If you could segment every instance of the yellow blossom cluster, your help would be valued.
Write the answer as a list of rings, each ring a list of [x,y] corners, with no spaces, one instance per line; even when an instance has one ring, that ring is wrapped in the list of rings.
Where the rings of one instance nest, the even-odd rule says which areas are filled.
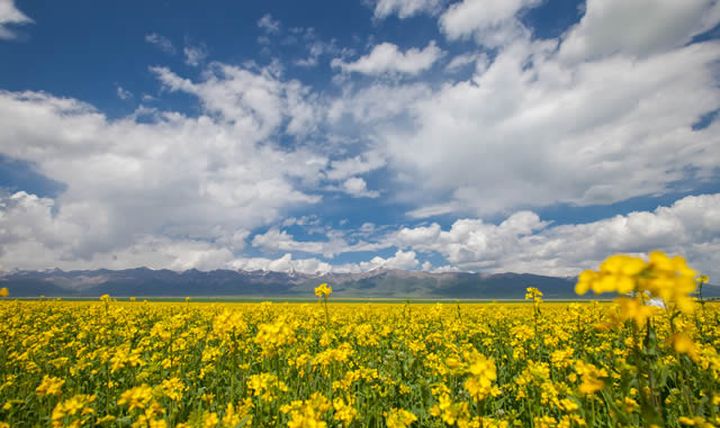
[[[465,381],[464,386],[474,400],[480,401],[491,395],[499,395],[499,389],[493,385],[497,378],[496,367],[494,361],[475,351],[468,355],[468,362],[467,371],[470,376]]]
[[[277,321],[270,323],[265,323],[258,326],[258,331],[253,341],[262,347],[264,355],[272,355],[278,352],[285,345],[293,344],[295,340],[293,324],[284,319],[278,319]]]
[[[417,420],[417,418],[412,412],[402,409],[393,408],[389,411],[385,413],[385,421],[388,428],[403,428],[407,427],[411,424]]]
[[[43,379],[36,389],[36,393],[40,396],[47,395],[55,395],[59,396],[62,392],[62,387],[65,382],[63,379],[56,377],[44,375]]]
[[[280,408],[281,412],[289,414],[290,420],[287,425],[290,428],[326,428],[327,424],[324,420],[324,414],[332,408],[330,401],[322,394],[315,391],[308,400],[296,400]]]
[[[660,251],[652,251],[647,260],[641,257],[619,254],[608,257],[600,266],[598,271],[588,270],[581,272],[576,287],[576,292],[581,295],[591,290],[597,294],[613,292],[621,294],[628,294],[633,293],[639,297],[656,298],[661,299],[665,305],[671,306],[684,313],[692,313],[694,306],[694,301],[691,295],[695,290],[697,285],[697,272],[688,266],[686,260],[680,256],[671,257]]]
[[[318,297],[327,298],[332,292],[332,287],[330,287],[327,283],[323,283],[319,285],[314,289],[314,294]]]

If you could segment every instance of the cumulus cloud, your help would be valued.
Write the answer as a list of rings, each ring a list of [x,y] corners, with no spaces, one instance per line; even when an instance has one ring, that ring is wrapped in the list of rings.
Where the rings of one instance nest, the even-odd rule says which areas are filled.
[[[83,219],[63,211],[55,212],[57,208],[54,200],[22,192],[0,198],[0,269],[20,268],[25,269],[42,269],[53,267],[68,269],[85,269],[90,266],[120,269],[142,266],[180,270],[195,268],[207,270],[223,267],[234,257],[228,248],[219,247],[209,242],[199,240],[177,239],[140,233],[127,245],[105,247],[102,251],[90,251],[80,257],[77,253],[82,239],[108,233],[107,224],[99,224],[86,212],[87,217]]]
[[[17,38],[17,34],[13,27],[32,23],[35,22],[16,7],[14,0],[0,0],[0,40],[11,40]]]
[[[285,272],[320,273],[326,273],[332,271],[333,267],[328,263],[314,258],[302,259],[296,259],[289,253],[285,253],[281,258],[274,259],[262,257],[240,258],[232,261],[229,266],[234,269],[250,271],[260,270],[264,271]]]
[[[364,272],[379,269],[390,269],[409,270],[416,269],[419,264],[414,251],[406,251],[398,250],[394,255],[388,258],[384,258],[379,256],[373,257],[370,261],[358,263],[356,268],[354,268]],[[352,267],[347,266],[346,269],[353,270]]]
[[[57,97],[37,92],[0,92],[0,152],[6,156],[32,163],[44,175],[65,185],[67,189],[54,200],[19,194],[9,206],[17,215],[2,214],[8,230],[26,230],[22,239],[3,238],[1,264],[6,267],[99,266],[116,266],[111,255],[135,261],[141,260],[130,256],[158,246],[169,249],[165,254],[180,254],[185,247],[189,252],[214,251],[227,255],[242,247],[242,234],[261,225],[278,220],[286,208],[319,202],[320,197],[303,190],[302,183],[312,183],[322,177],[321,170],[327,162],[323,157],[301,148],[295,150],[277,149],[269,138],[279,132],[299,132],[301,122],[307,127],[297,93],[302,88],[296,83],[282,81],[265,72],[253,72],[232,68],[199,83],[183,79],[166,69],[157,70],[170,89],[185,90],[198,96],[207,111],[194,118],[177,113],[153,111],[140,122],[134,115],[112,121],[91,106],[74,99]],[[168,255],[166,266],[184,266],[193,263],[208,264],[194,256],[170,264]],[[20,222],[32,219],[37,226],[18,229]],[[221,242],[238,234],[239,242]],[[29,257],[32,253],[43,253],[44,259]],[[163,262],[151,257],[146,264]]]
[[[454,268],[488,272],[529,272],[552,275],[575,275],[582,269],[594,267],[610,254],[618,252],[631,253],[644,253],[656,249],[686,256],[693,266],[712,276],[718,275],[720,240],[720,194],[685,197],[666,207],[659,207],[653,211],[634,212],[584,224],[553,225],[540,219],[537,214],[527,211],[515,213],[497,225],[477,219],[462,219],[455,221],[447,231],[436,224],[399,230],[390,238],[401,247],[423,252],[436,252],[442,254]]]
[[[720,45],[715,42],[697,43],[639,59],[616,55],[578,64],[567,64],[557,57],[556,43],[521,41],[502,49],[486,70],[477,71],[471,79],[447,85],[405,107],[412,120],[402,125],[382,124],[375,137],[387,148],[389,165],[407,185],[407,200],[425,200],[424,204],[484,215],[525,207],[562,203],[583,205],[606,204],[638,196],[664,193],[673,182],[710,176],[719,159],[716,148],[719,123],[714,122],[702,130],[693,126],[703,115],[720,107],[720,91],[717,85],[717,59],[720,55]]]
[[[366,181],[360,177],[351,177],[343,182],[342,186],[342,190],[349,195],[356,198],[376,198],[380,196],[379,192],[375,191],[368,190]]]
[[[442,50],[437,47],[434,41],[431,41],[424,49],[412,48],[402,52],[397,45],[387,42],[374,46],[371,52],[353,62],[346,62],[339,58],[335,58],[331,64],[334,68],[338,68],[347,73],[358,73],[370,75],[377,75],[397,73],[415,75],[430,68],[443,54]]]
[[[246,258],[239,258],[231,262],[230,266],[235,269],[250,270],[258,270],[288,272],[319,273],[333,272],[338,273],[356,273],[367,272],[379,269],[392,269],[409,270],[416,269],[419,264],[414,251],[403,251],[399,250],[393,256],[386,258],[377,256],[366,262],[333,265],[315,258],[295,259],[291,253],[287,253],[276,259],[262,257]]]
[[[426,13],[435,14],[444,4],[446,0],[378,0],[374,9],[374,16],[379,19],[383,19],[391,15],[396,15],[401,19],[405,19],[421,13]]]

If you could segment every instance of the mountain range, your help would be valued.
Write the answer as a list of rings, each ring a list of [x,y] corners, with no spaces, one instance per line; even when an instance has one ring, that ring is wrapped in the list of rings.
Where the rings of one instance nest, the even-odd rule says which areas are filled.
[[[106,293],[112,296],[163,297],[182,297],[187,296],[253,298],[286,298],[313,299],[313,287],[324,282],[332,286],[334,297],[359,298],[417,299],[523,299],[528,286],[538,287],[547,299],[559,299],[598,298],[594,295],[578,296],[574,293],[575,277],[555,277],[530,274],[508,273],[491,274],[460,272],[433,273],[427,272],[379,269],[363,273],[341,273],[309,274],[293,272],[215,270],[211,271],[188,270],[180,272],[171,270],[156,270],[144,268],[121,270],[86,270],[64,271],[57,269],[42,271],[15,271],[0,274],[0,287],[8,287],[13,297],[95,297]],[[708,297],[720,297],[720,286],[705,286],[704,295]]]

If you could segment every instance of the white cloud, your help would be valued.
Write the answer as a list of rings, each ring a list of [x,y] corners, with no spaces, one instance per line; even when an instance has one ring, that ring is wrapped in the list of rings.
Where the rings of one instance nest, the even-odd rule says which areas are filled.
[[[248,69],[213,62],[206,71],[204,81],[197,83],[180,77],[165,67],[156,67],[150,68],[169,90],[185,92],[197,96],[207,113],[216,114],[236,128],[248,133],[256,140],[266,139],[288,119],[287,132],[298,135],[311,131],[318,119],[317,107],[313,103],[314,99],[309,89],[294,80],[286,82],[280,80],[272,70],[264,69],[258,74]]]
[[[119,85],[117,85],[116,88],[116,93],[118,97],[122,100],[128,100],[130,99],[134,96],[131,92]]]
[[[297,259],[289,252],[276,259],[260,257],[234,259],[229,265],[232,269],[273,271],[286,272],[321,273],[335,272],[340,273],[358,273],[367,272],[379,269],[389,269],[412,270],[417,268],[419,264],[414,251],[398,251],[389,258],[375,257],[369,261],[337,265],[333,265],[314,258]]]
[[[18,36],[13,29],[16,26],[33,23],[34,21],[18,9],[15,5],[13,0],[0,0],[0,40],[10,40],[14,39]]]
[[[717,60],[720,56],[720,44],[714,42],[698,43],[639,59],[617,55],[579,64],[567,64],[557,57],[554,42],[520,42],[502,49],[486,70],[478,70],[470,80],[444,85],[431,95],[414,100],[404,110],[413,120],[395,124],[378,121],[371,132],[387,151],[389,169],[395,172],[405,199],[421,206],[412,213],[418,216],[426,206],[439,208],[428,213],[462,212],[486,215],[524,207],[563,203],[583,205],[606,204],[638,196],[664,193],[672,183],[689,178],[709,177],[720,160],[717,150],[719,123],[715,121],[706,129],[692,129],[702,115],[720,107],[720,90],[717,85]]]
[[[382,83],[377,83],[359,89],[353,92],[346,93],[332,101],[327,109],[327,117],[332,124],[338,124],[342,126],[347,126],[342,119],[350,118],[352,124],[361,127],[364,133],[372,132],[374,128],[366,125],[376,125],[381,122],[399,122],[402,116],[412,112],[412,107],[431,95],[431,91],[427,84],[420,83],[393,85]],[[379,156],[385,156],[384,152]]]
[[[169,39],[159,34],[155,33],[150,33],[145,36],[145,41],[153,45],[162,51],[168,54],[173,55],[176,53],[176,49],[172,43]]]
[[[7,268],[42,269],[50,267],[59,267],[65,269],[84,269],[90,266],[120,269],[142,266],[180,270],[195,268],[207,270],[221,268],[234,257],[230,250],[202,241],[182,239],[172,239],[147,235],[139,235],[127,246],[89,253],[81,257],[76,254],[78,242],[86,234],[104,233],[97,223],[82,223],[62,212],[54,214],[56,203],[48,198],[41,198],[25,192],[19,192],[2,198],[0,205],[0,269]]]
[[[360,240],[351,244],[345,237],[343,232],[333,230],[329,230],[326,234],[327,240],[318,241],[318,240],[297,241],[291,234],[284,230],[280,230],[276,228],[271,228],[267,232],[255,235],[252,241],[252,246],[266,251],[275,253],[280,252],[299,252],[322,255],[329,258],[345,253],[373,251],[380,249],[389,248],[394,244],[388,242],[382,243],[378,243],[368,242]]]
[[[642,57],[685,45],[696,35],[715,27],[720,21],[720,2],[713,0],[689,0],[685,1],[665,0],[637,0],[633,1],[613,0],[587,0],[586,12],[580,22],[570,30],[564,38],[561,51],[561,57],[566,60],[579,60],[594,59],[612,54],[623,54]]]
[[[333,38],[329,39],[323,39],[314,27],[290,27],[284,35],[279,40],[279,44],[285,47],[293,46],[293,51],[301,56],[292,60],[292,64],[299,67],[310,68],[317,66],[320,62],[321,58],[331,56],[339,56],[344,58],[348,56],[354,55],[354,50],[348,47],[339,47],[337,39]],[[263,43],[267,44],[271,43],[270,37],[265,36]],[[267,53],[272,53],[268,49]]]
[[[2,213],[7,230],[28,232],[20,239],[2,239],[0,263],[5,267],[86,267],[117,266],[135,261],[142,265],[186,266],[195,263],[206,267],[210,262],[199,253],[207,252],[222,261],[242,247],[249,230],[277,221],[285,209],[318,202],[321,198],[305,191],[303,182],[310,185],[323,177],[321,170],[327,162],[323,157],[302,148],[294,150],[276,148],[269,138],[279,132],[298,132],[298,120],[305,123],[296,92],[300,90],[297,83],[281,81],[264,71],[256,73],[234,68],[198,83],[183,79],[164,69],[158,71],[170,86],[197,94],[208,112],[193,118],[174,112],[148,111],[140,122],[135,115],[111,121],[91,106],[73,99],[55,97],[41,93],[0,91],[0,154],[32,163],[40,173],[65,185],[67,190],[54,199],[18,195],[12,206],[15,214]],[[150,254],[155,247],[165,258],[149,257],[147,264],[131,254]],[[228,98],[213,98],[217,92]],[[31,220],[36,226],[22,225]]]
[[[398,250],[392,257],[384,258],[378,256],[374,257],[368,262],[362,262],[358,263],[359,269],[362,271],[368,271],[378,269],[388,269],[411,270],[417,268],[419,264],[414,251],[406,251]]]
[[[438,216],[461,211],[464,209],[460,204],[453,202],[443,203],[427,205],[414,209],[406,213],[409,218],[419,219]]]
[[[271,14],[264,14],[257,22],[257,26],[267,34],[276,34],[280,32],[281,25],[280,21],[273,18]]]
[[[418,251],[435,251],[446,257],[452,267],[467,270],[494,272],[514,271],[553,275],[575,275],[582,269],[595,267],[608,255],[619,252],[630,253],[646,253],[657,248],[673,254],[685,254],[691,265],[712,276],[720,275],[720,256],[720,194],[684,197],[668,207],[659,207],[651,212],[635,212],[584,224],[553,225],[543,221],[534,213],[525,211],[514,214],[498,225],[490,224],[477,219],[461,219],[453,223],[449,230],[442,230],[438,224],[398,230],[390,239],[402,247]]]
[[[435,14],[444,4],[446,0],[378,0],[375,5],[374,14],[375,18],[382,19],[395,14],[401,19],[405,19],[421,13],[426,13]]]
[[[326,173],[327,178],[331,180],[344,180],[354,176],[364,174],[376,170],[385,166],[386,161],[378,150],[372,150],[354,157],[331,161],[330,166]]]
[[[442,50],[437,47],[434,41],[431,41],[425,48],[421,49],[415,48],[411,48],[403,52],[394,44],[386,42],[375,46],[369,54],[360,58],[353,62],[346,62],[336,57],[331,64],[334,68],[339,68],[344,72],[350,73],[354,72],[363,74],[376,75],[399,73],[414,75],[430,68],[443,54]]]
[[[185,46],[183,51],[185,58],[185,64],[192,66],[197,66],[204,62],[208,55],[207,48],[203,45],[189,45]]]
[[[294,64],[301,67],[314,67],[318,65],[319,58],[322,54],[326,53],[326,46],[323,42],[316,41],[309,46],[308,51],[308,57],[300,59],[295,61]]]
[[[451,263],[433,270],[468,269],[570,274],[616,251],[643,251],[655,246],[685,253],[712,273],[718,264],[717,195],[683,199],[670,207],[585,224],[553,227],[528,210],[514,214],[498,226],[480,219],[559,203],[586,206],[666,193],[673,184],[712,178],[720,161],[720,121],[698,130],[692,127],[702,115],[720,108],[720,89],[717,84],[720,42],[687,43],[695,36],[719,23],[720,3],[708,0],[632,2],[590,0],[583,20],[556,40],[535,40],[517,17],[540,0],[462,1],[454,3],[438,21],[448,40],[470,39],[496,49],[491,56],[479,54],[477,46],[448,60],[445,70],[452,73],[475,62],[474,75],[463,82],[448,74],[433,77],[432,82],[408,84],[401,79],[353,79],[355,73],[377,76],[417,75],[435,65],[444,53],[433,43],[404,51],[392,43],[377,44],[362,58],[319,40],[312,31],[287,29],[308,48],[297,65],[314,67],[323,55],[333,57],[338,92],[319,93],[297,81],[284,78],[282,64],[234,66],[220,63],[203,64],[204,57],[184,49],[189,64],[202,65],[197,78],[187,79],[164,67],[151,68],[167,91],[188,93],[200,103],[197,117],[143,107],[131,115],[113,121],[83,101],[35,92],[0,92],[0,154],[31,163],[42,174],[67,186],[67,190],[53,199],[22,193],[0,197],[0,266],[5,267],[169,267],[260,266],[282,270],[330,270],[361,271],[384,266],[421,266],[416,254],[437,250]],[[325,230],[324,240],[300,241],[277,227],[253,236],[257,227],[300,225],[303,220],[281,222],[285,211],[321,201],[315,192],[329,189],[359,196],[386,196],[392,202],[409,205],[409,218],[464,215],[446,231],[435,223],[402,230],[368,243],[388,226],[370,226],[356,235]],[[319,259],[293,259],[295,252],[331,257],[341,253],[393,247],[398,242],[404,247],[394,256],[334,267]],[[440,0],[382,0],[374,4],[377,18],[437,12]],[[9,23],[31,22],[10,1],[0,0],[0,38]],[[286,255],[279,259],[240,257],[250,236],[255,249]],[[364,175],[381,169],[386,178],[380,191],[368,190]],[[171,41],[153,32],[145,40],[167,53],[176,53]],[[267,14],[257,22],[264,34],[280,33],[280,23]],[[127,91],[118,86],[117,95],[125,98]],[[717,217],[700,216],[702,209]]]
[[[304,40],[301,43],[305,44],[307,51],[307,56],[293,62],[296,66],[309,68],[317,66],[321,57],[335,55],[349,55],[351,51],[346,48],[342,49],[337,46],[334,39],[328,42],[319,39],[312,28],[306,28],[303,37]]]
[[[449,40],[454,40],[472,37],[480,44],[492,47],[504,46],[517,39],[528,35],[528,29],[517,19],[517,14],[522,10],[540,5],[541,0],[464,0],[450,6],[440,18],[439,23],[441,30]]]
[[[211,241],[138,234],[129,245],[93,252],[79,259],[76,254],[78,238],[99,232],[97,223],[80,223],[61,211],[55,213],[55,201],[22,192],[3,197],[0,203],[0,268],[38,269],[57,266],[66,269],[78,269],[96,266],[119,269],[140,266],[181,270],[196,268],[203,270],[223,268],[310,272],[364,272],[376,269],[431,269],[431,265],[419,262],[416,251],[440,253],[451,263],[431,270],[437,272],[468,270],[488,272],[528,272],[551,275],[576,275],[581,269],[593,267],[610,254],[618,252],[641,253],[658,248],[673,254],[685,254],[692,266],[714,277],[718,275],[720,240],[720,194],[685,197],[668,207],[659,207],[651,212],[635,212],[589,223],[552,226],[531,212],[518,212],[496,226],[474,218],[457,220],[447,231],[436,224],[402,229],[387,236],[383,244],[359,243],[352,246],[340,239],[305,242],[295,241],[291,235],[274,229],[253,239],[253,246],[273,251],[287,251],[280,259],[236,257],[225,241]],[[390,258],[377,257],[356,263],[335,265],[314,258],[294,259],[290,252],[324,253],[328,256],[349,251],[371,251],[396,245],[402,247]],[[234,237],[242,248],[248,232],[240,230]]]
[[[315,241],[296,241],[292,235],[285,231],[273,228],[262,234],[255,235],[252,241],[252,246],[260,248],[270,252],[285,251],[298,251],[319,254],[324,254],[331,256],[334,252],[331,248],[339,243]],[[345,245],[343,241],[340,245]]]
[[[449,72],[456,72],[472,64],[482,61],[483,63],[488,62],[487,56],[483,54],[471,52],[458,55],[452,58],[452,60],[446,65],[445,70]]]
[[[351,177],[343,182],[342,187],[345,193],[353,197],[358,198],[376,198],[380,196],[379,192],[373,191],[367,189],[367,184],[363,178],[359,177]]]
[[[440,225],[434,223],[429,226],[420,226],[412,228],[403,228],[395,234],[395,238],[401,247],[416,247],[419,249],[423,249],[429,243],[433,243],[437,241],[441,233],[441,229]]]
[[[315,258],[295,259],[291,253],[287,253],[276,259],[260,257],[235,259],[229,264],[230,268],[252,271],[257,270],[284,272],[298,272],[314,274],[320,274],[332,272],[337,273],[358,273],[367,272],[379,269],[396,269],[407,270],[416,269],[419,263],[415,257],[415,252],[398,251],[395,255],[386,259],[381,257],[375,257],[370,261],[337,265],[333,265]]]
[[[499,225],[488,224],[478,219],[465,219],[457,220],[448,231],[442,231],[436,223],[426,227],[410,228],[403,228],[395,234],[395,240],[400,247],[407,247],[421,251],[435,251],[444,255],[451,264],[465,269],[474,268],[496,262],[498,258],[504,256],[512,249],[518,246],[518,240],[546,227],[547,223],[541,221],[536,214],[529,212],[520,212],[513,215]]]
[[[291,253],[287,253],[278,259],[273,259],[260,257],[248,258],[240,258],[233,261],[229,267],[248,271],[259,270],[279,272],[325,273],[332,271],[333,267],[328,263],[314,258],[300,259],[294,259]]]

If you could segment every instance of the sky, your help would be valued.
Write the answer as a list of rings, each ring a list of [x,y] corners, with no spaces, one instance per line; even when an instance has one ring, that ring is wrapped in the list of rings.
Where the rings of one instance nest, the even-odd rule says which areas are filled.
[[[685,256],[692,267],[720,279],[720,0],[442,0],[194,1],[0,0],[0,270],[129,268],[230,269],[318,272],[361,272],[379,268],[435,271],[514,272],[572,276],[616,252],[641,254],[656,249]]]

